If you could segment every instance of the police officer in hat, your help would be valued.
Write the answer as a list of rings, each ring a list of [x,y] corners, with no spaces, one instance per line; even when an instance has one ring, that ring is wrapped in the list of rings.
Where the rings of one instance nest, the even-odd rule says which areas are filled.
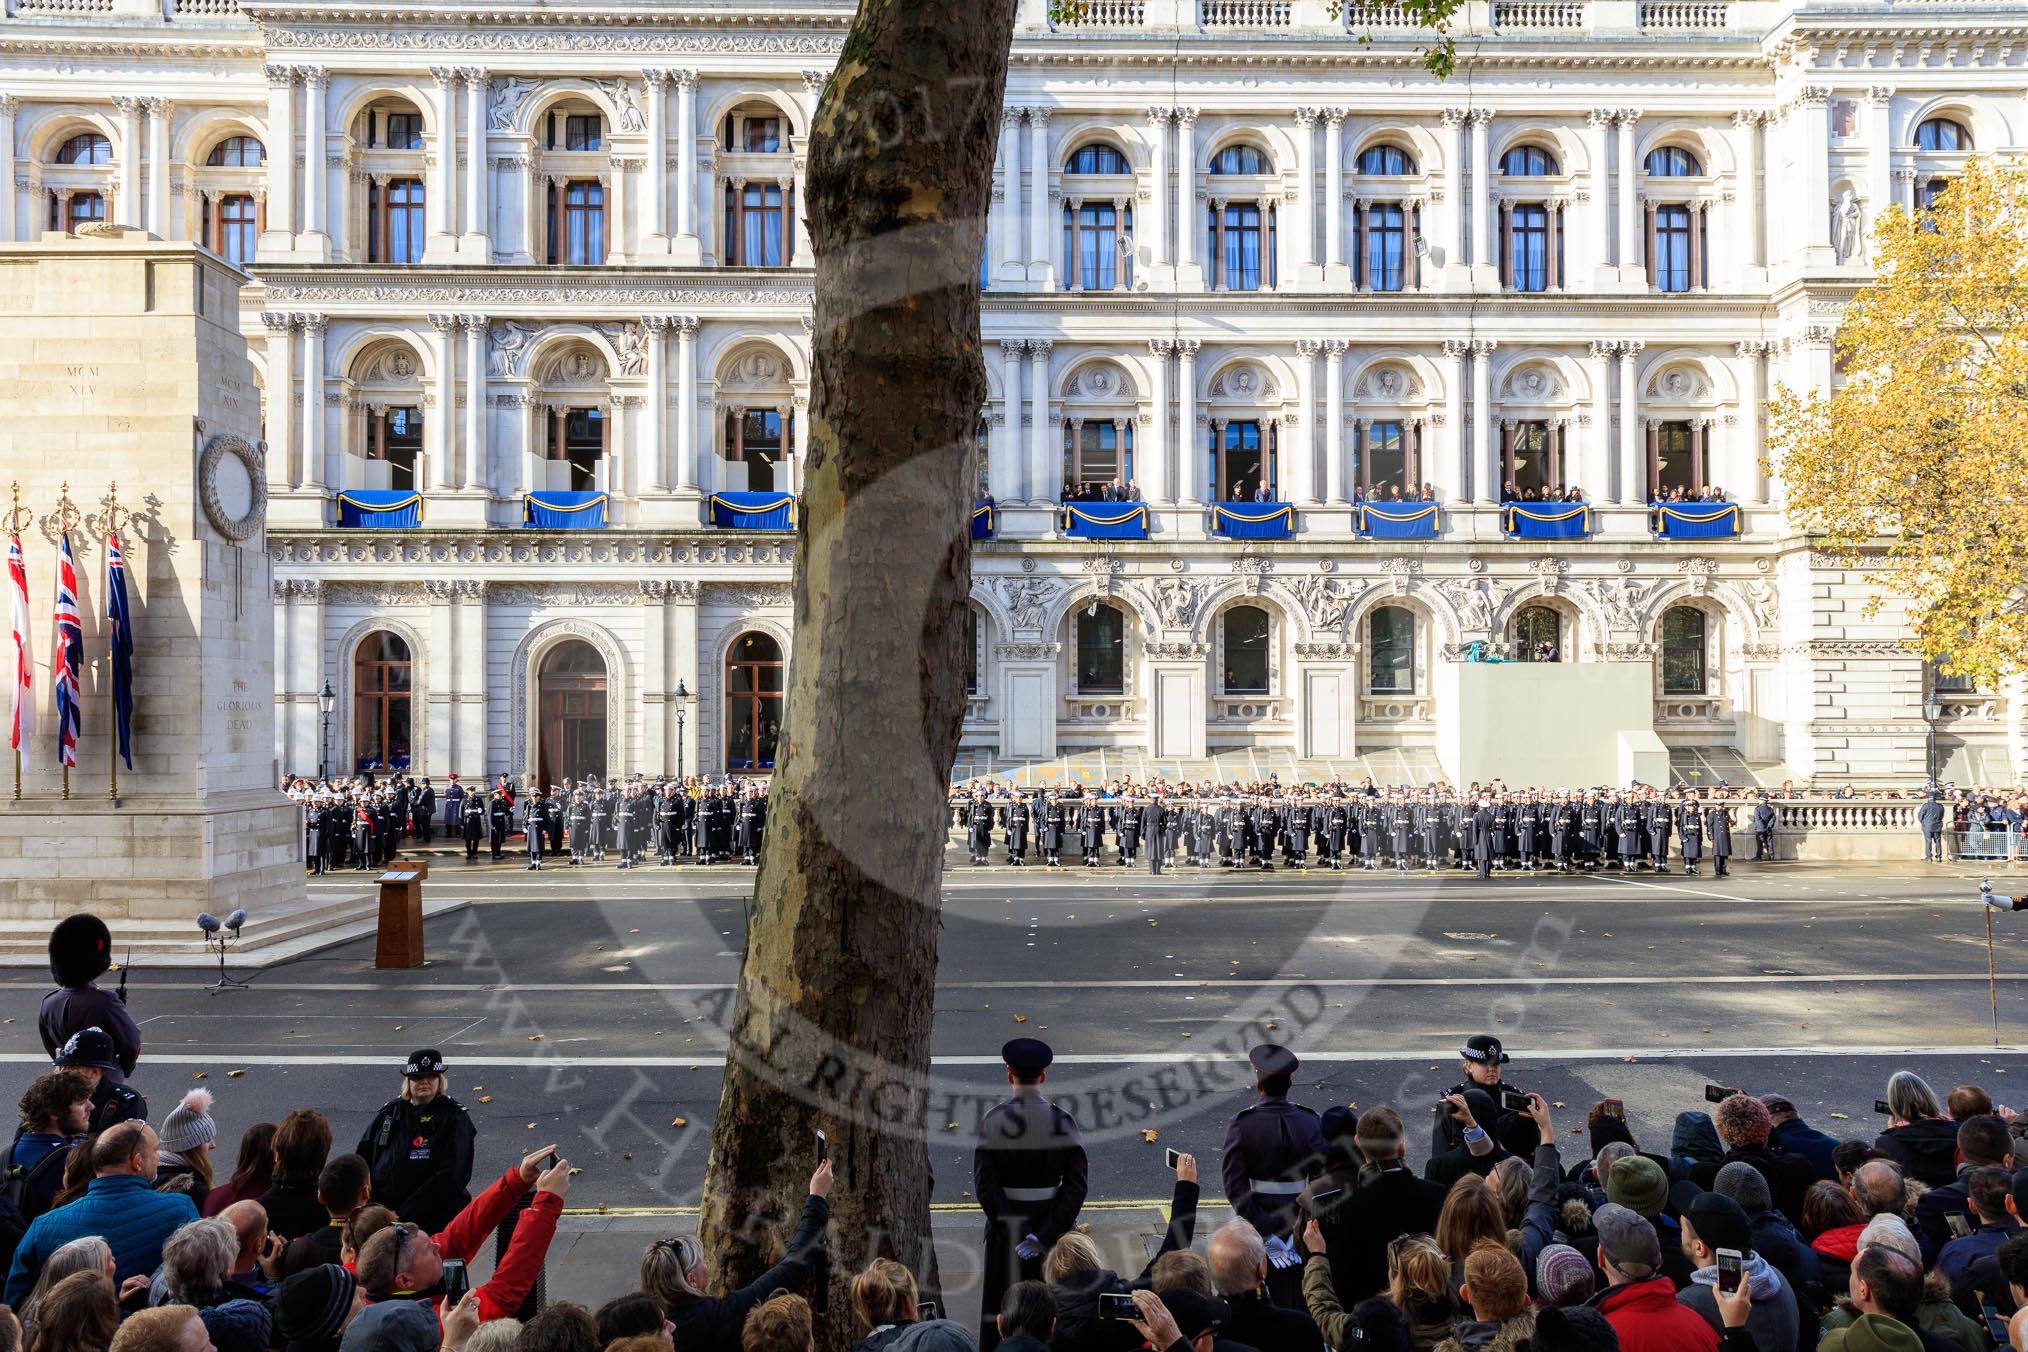
[[[444,1092],[444,1058],[433,1048],[414,1051],[405,1064],[403,1093],[379,1110],[355,1148],[370,1166],[374,1200],[395,1210],[404,1220],[416,1223],[427,1233],[440,1232],[468,1204],[476,1130],[466,1110]]]
[[[1301,1260],[1293,1246],[1302,1223],[1297,1204],[1309,1170],[1322,1164],[1323,1142],[1319,1113],[1289,1101],[1288,1094],[1300,1061],[1288,1049],[1274,1044],[1261,1044],[1248,1053],[1260,1098],[1237,1114],[1228,1126],[1223,1149],[1223,1183],[1235,1214],[1249,1221],[1267,1242],[1269,1263],[1268,1286],[1278,1304],[1302,1309]]]
[[[987,1219],[982,1289],[981,1352],[990,1352],[1000,1341],[996,1318],[1004,1292],[1017,1281],[1040,1279],[1042,1258],[1059,1237],[1073,1228],[1088,1189],[1087,1160],[1076,1119],[1044,1098],[1041,1088],[1054,1053],[1046,1043],[1029,1037],[1008,1041],[1001,1050],[1013,1096],[992,1109],[980,1123],[973,1167],[974,1192]]]
[[[1512,1060],[1498,1037],[1482,1033],[1468,1038],[1460,1054],[1465,1080],[1445,1091],[1445,1095],[1460,1095],[1475,1089],[1485,1094],[1499,1107],[1501,1093],[1520,1093],[1504,1081],[1503,1067]],[[1462,1128],[1451,1115],[1440,1113],[1434,1125],[1432,1137],[1432,1154],[1439,1154],[1456,1148],[1462,1141]],[[1496,1120],[1479,1124],[1497,1138],[1511,1111],[1501,1107]]]
[[[123,1121],[132,1120],[146,1121],[148,1117],[148,1100],[119,1079],[120,1069],[112,1037],[96,1027],[78,1030],[54,1055],[55,1069],[77,1071],[92,1084],[90,1131],[95,1134]]]
[[[108,1079],[117,1086],[133,1071],[143,1043],[140,1030],[126,1010],[124,992],[109,993],[95,986],[96,979],[110,970],[112,941],[106,924],[95,916],[80,912],[57,924],[49,939],[49,967],[59,989],[44,997],[37,1024],[45,1052],[53,1058],[81,1029],[97,1029],[110,1038],[115,1052],[105,1069]]]

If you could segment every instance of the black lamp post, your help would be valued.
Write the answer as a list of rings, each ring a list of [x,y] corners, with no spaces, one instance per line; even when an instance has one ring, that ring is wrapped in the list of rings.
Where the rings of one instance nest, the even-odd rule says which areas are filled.
[[[1936,725],[1942,714],[1942,704],[1933,689],[1924,699],[1923,710],[1927,727],[1926,775],[1930,785],[1935,785],[1937,781],[1936,746]]]
[[[676,694],[676,716],[678,725],[677,772],[676,780],[680,783],[684,776],[684,737],[688,702],[693,697],[680,677]]]
[[[331,715],[335,705],[336,696],[327,678],[317,696],[321,715],[320,782],[328,780],[328,761]]]

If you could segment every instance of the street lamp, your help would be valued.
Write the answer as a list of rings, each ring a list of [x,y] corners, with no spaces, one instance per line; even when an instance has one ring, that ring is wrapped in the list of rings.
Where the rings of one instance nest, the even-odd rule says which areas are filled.
[[[331,715],[335,705],[336,696],[327,677],[317,697],[321,714],[320,783],[328,778],[328,761]]]
[[[1924,699],[1923,710],[1927,726],[1926,772],[1929,785],[1933,787],[1937,781],[1936,748],[1936,725],[1942,714],[1942,704],[1933,689]]]
[[[678,749],[677,780],[679,785],[684,776],[684,735],[687,707],[692,695],[680,677],[676,694],[676,715],[678,726]]]

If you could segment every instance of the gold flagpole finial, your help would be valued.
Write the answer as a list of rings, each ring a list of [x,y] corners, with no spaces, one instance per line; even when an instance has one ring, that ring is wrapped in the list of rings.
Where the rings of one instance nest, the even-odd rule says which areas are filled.
[[[82,522],[82,516],[77,506],[69,496],[67,480],[60,487],[59,501],[53,518],[60,533],[67,534],[76,529]]]
[[[31,526],[33,522],[33,513],[21,508],[20,485],[18,481],[13,481],[10,486],[11,503],[4,524],[5,530],[10,534],[16,534],[26,526]]]

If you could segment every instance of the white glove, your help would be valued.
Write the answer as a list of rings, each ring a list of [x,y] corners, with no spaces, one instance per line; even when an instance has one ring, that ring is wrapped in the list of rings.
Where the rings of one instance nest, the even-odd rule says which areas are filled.
[[[1265,1240],[1266,1255],[1270,1264],[1275,1269],[1287,1269],[1298,1265],[1300,1261],[1291,1240],[1279,1237],[1270,1237]]]
[[[1033,1260],[1039,1258],[1043,1252],[1043,1246],[1036,1236],[1029,1234],[1017,1244],[1017,1255],[1023,1260]]]

